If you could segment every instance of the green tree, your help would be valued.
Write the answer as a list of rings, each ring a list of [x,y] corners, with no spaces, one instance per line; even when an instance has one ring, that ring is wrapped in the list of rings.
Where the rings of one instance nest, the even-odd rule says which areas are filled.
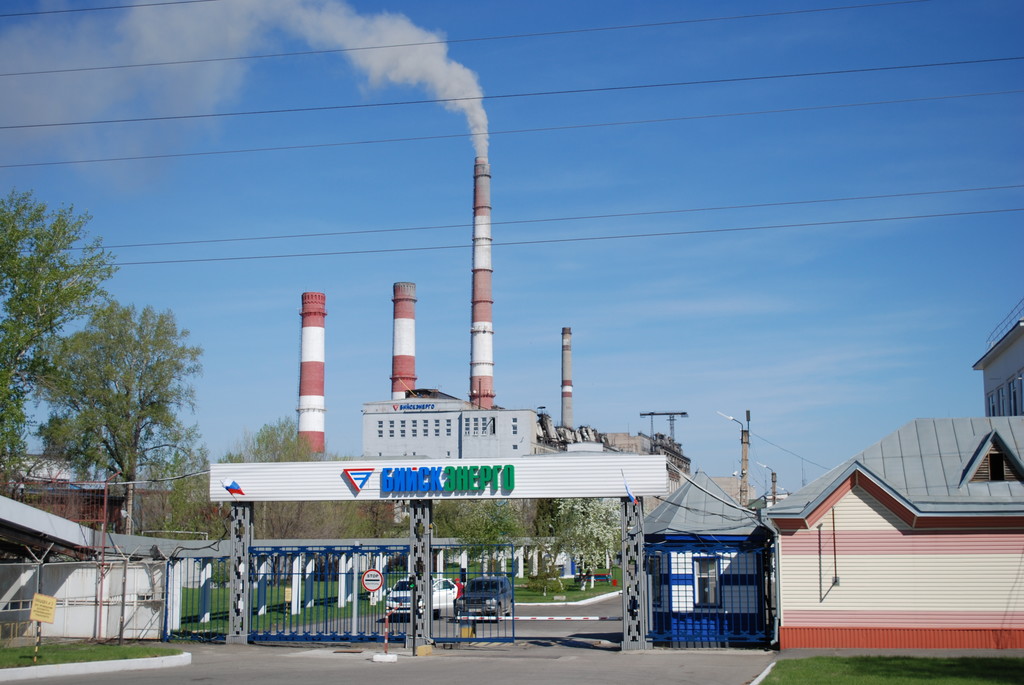
[[[557,511],[554,535],[557,550],[568,554],[577,561],[585,572],[604,566],[606,557],[610,554],[614,554],[620,544],[621,530],[620,514],[616,500],[566,498],[557,500]]]
[[[112,256],[103,250],[98,240],[86,242],[85,226],[89,215],[76,215],[70,207],[51,211],[44,203],[36,201],[32,194],[13,192],[0,199],[0,378],[0,468],[9,479],[22,468],[28,423],[25,404],[49,363],[44,351],[66,324],[91,312],[104,296],[101,284],[113,274]]]
[[[344,505],[353,503],[314,501],[285,501],[281,502],[254,502],[254,536],[263,539],[304,538],[330,538],[341,537],[353,530],[359,530],[356,507]],[[274,423],[265,425],[254,434],[247,434],[236,449],[226,455],[222,461],[229,463],[254,463],[299,462],[326,460],[326,455],[314,453],[305,440],[298,435],[297,419],[283,418]],[[339,478],[338,486],[343,487]]]
[[[194,407],[194,390],[188,380],[200,371],[201,348],[186,344],[190,332],[179,328],[171,311],[159,313],[149,306],[139,312],[133,307],[111,303],[93,313],[85,329],[55,343],[52,351],[53,367],[40,381],[41,396],[51,408],[51,416],[40,431],[49,452],[64,455],[78,464],[112,474],[118,473],[126,484],[127,534],[133,531],[134,485],[148,466],[164,464],[180,452],[191,449],[197,435],[194,428],[183,425],[176,412]]]
[[[161,534],[166,537],[181,537],[194,540],[196,534],[205,534],[208,539],[218,539],[224,537],[228,530],[228,513],[221,503],[212,503],[209,498],[209,461],[205,448],[178,451],[170,461],[152,470],[151,476],[162,491],[163,501],[159,517],[153,517],[152,526],[159,522],[159,529],[166,531],[184,531],[180,535],[168,532]]]

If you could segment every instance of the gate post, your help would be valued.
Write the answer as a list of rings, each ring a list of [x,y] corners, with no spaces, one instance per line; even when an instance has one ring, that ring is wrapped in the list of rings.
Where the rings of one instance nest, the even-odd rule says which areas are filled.
[[[430,635],[433,609],[432,604],[432,561],[431,557],[432,529],[432,500],[411,500],[409,509],[410,513],[410,567],[412,586],[410,606],[410,629],[407,639],[414,655],[418,655],[419,647],[433,643]],[[422,614],[417,610],[421,601],[423,606]]]
[[[247,644],[249,635],[249,614],[248,599],[250,595],[249,550],[252,539],[252,515],[253,505],[249,502],[237,502],[232,505],[229,536],[231,548],[230,555],[230,591],[229,624],[225,640],[226,644]]]
[[[622,594],[623,608],[623,637],[620,650],[645,650],[649,648],[646,632],[647,618],[647,589],[646,574],[643,562],[644,556],[643,508],[641,499],[631,498],[622,498],[621,514],[622,530],[622,564],[623,586]]]

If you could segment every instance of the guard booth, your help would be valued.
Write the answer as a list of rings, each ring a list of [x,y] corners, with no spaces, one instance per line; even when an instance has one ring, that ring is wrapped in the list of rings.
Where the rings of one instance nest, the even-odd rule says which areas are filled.
[[[676,647],[767,646],[771,640],[774,614],[771,602],[772,535],[769,529],[760,523],[755,513],[739,505],[704,473],[697,473],[648,515],[645,521],[646,560],[651,596],[650,636],[655,643]]]
[[[437,499],[475,499],[618,498],[622,502],[623,650],[647,648],[646,581],[643,564],[643,514],[639,496],[664,494],[667,489],[665,456],[575,452],[515,459],[499,464],[479,459],[435,460],[408,458],[367,461],[219,464],[211,465],[210,501],[232,503],[231,556],[225,563],[229,598],[225,640],[232,644],[292,635],[321,636],[326,640],[379,639],[390,632],[390,619],[399,614],[409,617],[403,640],[417,654],[429,645],[443,641],[514,640],[514,602],[495,598],[505,616],[470,606],[450,617],[435,584],[445,580],[445,568],[435,568],[435,550],[432,540],[432,504]],[[258,501],[408,501],[410,534],[403,578],[389,578],[382,568],[380,588],[375,577],[364,598],[353,584],[358,572],[352,549],[289,549],[267,550],[252,546],[252,503]],[[389,613],[386,595],[397,596],[395,586],[404,579],[408,584],[408,610]],[[385,620],[388,630],[375,632]],[[503,592],[498,582],[495,592]]]

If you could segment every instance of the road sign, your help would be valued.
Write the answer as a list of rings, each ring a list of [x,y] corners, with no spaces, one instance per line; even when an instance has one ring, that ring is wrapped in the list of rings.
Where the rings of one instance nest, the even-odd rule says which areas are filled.
[[[362,586],[367,592],[372,593],[379,591],[384,586],[384,576],[378,569],[368,569],[362,574],[361,579]]]
[[[55,618],[56,601],[56,597],[40,594],[34,594],[30,612],[30,620],[35,621],[53,623]]]

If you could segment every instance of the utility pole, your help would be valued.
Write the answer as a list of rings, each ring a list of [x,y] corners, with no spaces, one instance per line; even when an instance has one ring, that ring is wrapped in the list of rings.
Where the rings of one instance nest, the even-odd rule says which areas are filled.
[[[741,443],[742,453],[741,462],[740,503],[743,507],[747,506],[749,499],[749,435],[750,411],[746,409],[746,426],[741,425]]]

